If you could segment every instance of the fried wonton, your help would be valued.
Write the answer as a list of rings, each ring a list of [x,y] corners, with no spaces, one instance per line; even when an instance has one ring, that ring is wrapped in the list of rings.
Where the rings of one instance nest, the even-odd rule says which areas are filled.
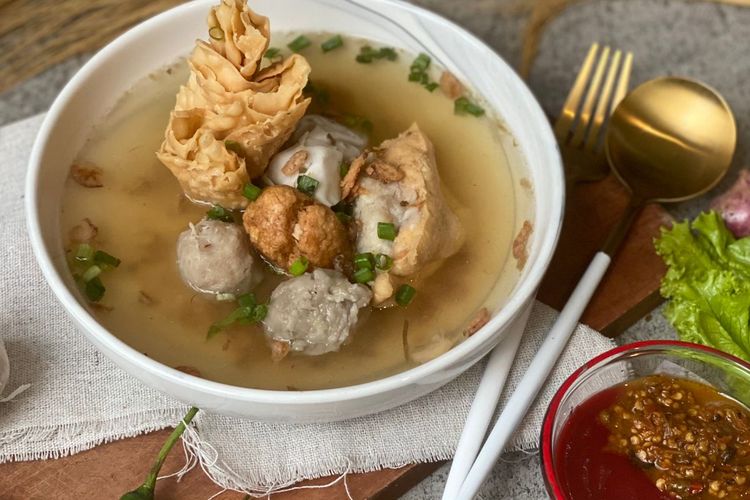
[[[165,137],[157,156],[176,176],[186,194],[193,200],[219,204],[228,208],[244,208],[248,201],[241,193],[245,184],[263,173],[272,157],[289,138],[311,101],[302,95],[311,68],[304,57],[296,54],[262,69],[261,64],[269,43],[270,31],[269,20],[251,11],[243,0],[222,0],[221,4],[213,8],[208,17],[210,44],[199,39],[189,61],[191,73],[187,83],[181,87],[165,133]]]

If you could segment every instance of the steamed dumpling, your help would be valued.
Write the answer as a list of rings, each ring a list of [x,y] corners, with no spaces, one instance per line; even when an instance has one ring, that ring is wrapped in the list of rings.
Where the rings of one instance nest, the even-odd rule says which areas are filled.
[[[301,120],[292,138],[296,143],[280,152],[273,157],[266,173],[269,180],[275,184],[296,187],[299,176],[304,175],[314,178],[319,184],[313,195],[316,200],[330,207],[337,204],[341,200],[340,169],[342,163],[351,163],[361,152],[367,144],[367,138],[334,121],[319,115],[308,115]]]
[[[270,159],[290,137],[311,101],[303,96],[303,89],[307,83],[310,67],[304,57],[295,54],[260,71],[260,66],[269,42],[270,30],[268,19],[251,11],[243,0],[222,0],[221,4],[213,8],[208,18],[209,30],[212,35],[210,43],[199,40],[189,60],[191,73],[187,84],[181,87],[165,133],[165,137],[157,156],[176,176],[186,194],[193,200],[217,204],[233,209],[244,208],[248,201],[241,193],[245,184],[265,171]]]

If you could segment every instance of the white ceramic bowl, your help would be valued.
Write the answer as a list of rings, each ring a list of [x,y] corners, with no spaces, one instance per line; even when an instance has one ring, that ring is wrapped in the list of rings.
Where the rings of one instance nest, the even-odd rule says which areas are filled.
[[[211,411],[259,419],[291,422],[339,420],[381,411],[420,397],[458,376],[491,350],[531,302],[554,251],[561,224],[564,186],[560,157],[549,124],[530,91],[505,62],[480,40],[443,18],[412,5],[391,0],[250,0],[253,9],[271,18],[274,31],[324,31],[351,34],[414,52],[427,51],[437,62],[471,84],[501,116],[520,145],[535,192],[532,210],[534,229],[528,262],[506,305],[479,332],[442,356],[411,370],[370,383],[328,390],[287,392],[241,388],[192,377],[150,359],[112,335],[89,314],[66,284],[67,270],[59,225],[60,200],[69,167],[94,125],[102,119],[122,95],[139,79],[189,53],[196,38],[205,36],[205,17],[214,0],[197,0],[169,10],[133,28],[100,51],[73,78],[54,102],[42,125],[32,151],[26,189],[26,205],[30,237],[38,261],[49,284],[81,331],[110,359],[147,384],[182,401]]]

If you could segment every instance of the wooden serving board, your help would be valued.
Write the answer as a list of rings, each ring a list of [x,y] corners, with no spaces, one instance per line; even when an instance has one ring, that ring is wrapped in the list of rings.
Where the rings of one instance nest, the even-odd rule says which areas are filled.
[[[115,498],[139,484],[169,432],[165,430],[100,446],[73,456],[55,460],[1,464],[0,469],[0,497],[4,500],[91,498],[92,492],[97,492],[97,498]],[[641,214],[583,318],[583,322],[613,337],[653,308],[658,302],[658,285],[664,271],[660,259],[654,254],[652,240],[661,226],[672,221],[661,207],[651,206]],[[597,183],[579,185],[569,194],[565,223],[557,253],[539,292],[540,300],[559,309],[626,204],[627,194],[613,177]],[[349,489],[355,499],[389,499],[398,497],[438,468],[442,463],[412,465],[363,474],[353,474],[348,477]],[[179,483],[172,478],[158,482],[158,500],[185,499],[205,499],[218,492],[218,488],[198,469],[194,469]],[[335,500],[347,498],[342,482],[324,489],[310,489],[274,495],[275,500]],[[174,450],[165,465],[164,475],[182,468],[184,460],[179,450]],[[326,484],[336,478],[329,477],[305,482],[300,485]],[[228,492],[217,497],[223,499],[243,499],[244,495]]]

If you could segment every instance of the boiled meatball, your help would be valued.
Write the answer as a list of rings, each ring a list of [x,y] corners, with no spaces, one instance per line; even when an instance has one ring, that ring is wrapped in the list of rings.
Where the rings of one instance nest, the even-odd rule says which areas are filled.
[[[344,275],[336,271],[317,269],[311,273],[283,282],[272,293],[266,317],[263,322],[265,333],[272,345],[287,344],[289,352],[296,352],[308,355],[318,355],[338,350],[342,344],[349,336],[352,328],[356,325],[360,309],[366,307],[370,302],[372,294],[367,286],[350,283]]]
[[[180,234],[177,244],[177,260],[179,269],[183,279],[189,286],[198,291],[213,294],[221,294],[226,293],[239,294],[248,292],[261,280],[261,275],[247,240],[247,236],[239,225],[215,220],[204,219],[197,224],[191,224],[189,229]]]
[[[352,250],[346,229],[332,210],[292,187],[279,185],[266,188],[256,200],[248,205],[243,217],[243,222],[252,244],[269,262],[278,268],[285,271],[298,259],[304,256],[312,267],[345,270],[352,259]]]

